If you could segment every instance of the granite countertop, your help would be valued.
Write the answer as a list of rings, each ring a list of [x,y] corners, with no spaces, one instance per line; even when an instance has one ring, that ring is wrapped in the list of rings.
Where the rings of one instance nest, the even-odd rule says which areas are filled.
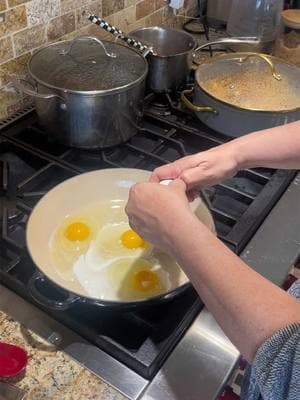
[[[27,351],[29,360],[26,370],[16,377],[8,379],[0,379],[1,382],[8,382],[26,391],[25,400],[32,400],[126,400],[125,397],[84,368],[65,354],[54,347],[0,311],[0,340],[7,343],[19,345]]]

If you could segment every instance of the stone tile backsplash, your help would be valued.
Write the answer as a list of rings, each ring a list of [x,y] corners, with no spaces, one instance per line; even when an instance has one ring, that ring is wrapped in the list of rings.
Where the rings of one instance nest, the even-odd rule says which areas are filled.
[[[28,26],[33,26],[39,24],[45,24],[53,18],[60,14],[60,0],[33,0],[27,4],[27,18]]]
[[[127,32],[144,26],[165,25],[177,27],[182,26],[183,21],[182,17],[176,17],[168,5],[168,0],[0,0],[0,120],[8,117],[12,114],[28,105],[32,99],[23,96],[10,86],[10,82],[16,76],[27,76],[27,63],[34,51],[49,43],[65,39],[70,39],[83,34],[93,35],[103,39],[111,40],[111,35],[89,22],[87,18],[87,13],[94,13],[105,18],[112,24]],[[183,16],[195,7],[197,0],[186,0],[184,8],[179,13]]]

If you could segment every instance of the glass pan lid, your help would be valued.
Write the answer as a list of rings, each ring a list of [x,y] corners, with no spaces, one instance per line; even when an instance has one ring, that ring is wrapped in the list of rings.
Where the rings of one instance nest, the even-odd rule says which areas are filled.
[[[123,88],[131,85],[143,78],[147,72],[147,64],[145,59],[140,55],[127,47],[111,42],[102,41],[103,46],[96,41],[92,40],[75,40],[56,43],[40,50],[34,54],[29,63],[30,71],[34,78],[45,85],[68,91],[76,92],[95,91],[108,91]]]
[[[214,59],[207,63],[200,65],[196,73],[197,82],[202,89],[210,95],[218,100],[243,109],[265,111],[286,111],[300,108],[300,68],[286,63],[273,57],[251,53],[234,53],[236,54],[223,55]]]

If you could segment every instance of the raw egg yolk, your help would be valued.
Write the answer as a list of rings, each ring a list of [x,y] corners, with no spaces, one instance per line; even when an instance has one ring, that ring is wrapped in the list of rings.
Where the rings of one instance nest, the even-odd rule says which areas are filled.
[[[126,230],[121,236],[121,241],[124,246],[129,249],[134,249],[142,247],[146,247],[146,243],[137,233],[132,230]]]
[[[149,270],[141,270],[139,271],[134,273],[132,285],[135,290],[146,292],[154,290],[157,286],[159,282],[159,279],[157,275],[153,272]]]
[[[87,239],[90,233],[90,229],[89,228],[86,224],[80,222],[76,222],[71,224],[66,228],[65,233],[66,238],[71,241],[83,241]]]

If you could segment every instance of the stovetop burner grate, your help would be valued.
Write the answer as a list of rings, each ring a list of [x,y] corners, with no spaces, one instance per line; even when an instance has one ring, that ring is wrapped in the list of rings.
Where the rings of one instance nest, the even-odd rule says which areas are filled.
[[[164,104],[168,104],[168,112],[158,114],[155,108],[156,97],[151,94],[144,99],[147,106],[142,126],[138,134],[125,144],[109,149],[92,151],[75,149],[49,142],[47,136],[38,124],[35,112],[30,110],[0,124],[0,218],[1,224],[0,247],[0,281],[22,297],[34,303],[28,291],[28,282],[37,270],[26,251],[25,231],[27,219],[32,209],[41,197],[57,184],[80,173],[104,168],[119,167],[127,167],[151,170],[165,163],[170,162],[188,154],[209,149],[228,140],[227,138],[214,132],[200,123],[188,112],[181,109],[169,95],[165,96]],[[158,370],[170,352],[201,309],[202,303],[193,289],[189,288],[181,298],[157,308],[137,312],[117,313],[113,316],[104,310],[87,304],[77,305],[67,311],[57,312],[44,308],[50,315],[134,370],[143,377],[150,379]],[[294,176],[294,172],[261,169],[243,171],[220,185],[205,190],[205,197],[215,220],[218,235],[234,252],[239,253],[285,190]],[[49,283],[45,290],[47,295],[54,296],[55,288]]]

